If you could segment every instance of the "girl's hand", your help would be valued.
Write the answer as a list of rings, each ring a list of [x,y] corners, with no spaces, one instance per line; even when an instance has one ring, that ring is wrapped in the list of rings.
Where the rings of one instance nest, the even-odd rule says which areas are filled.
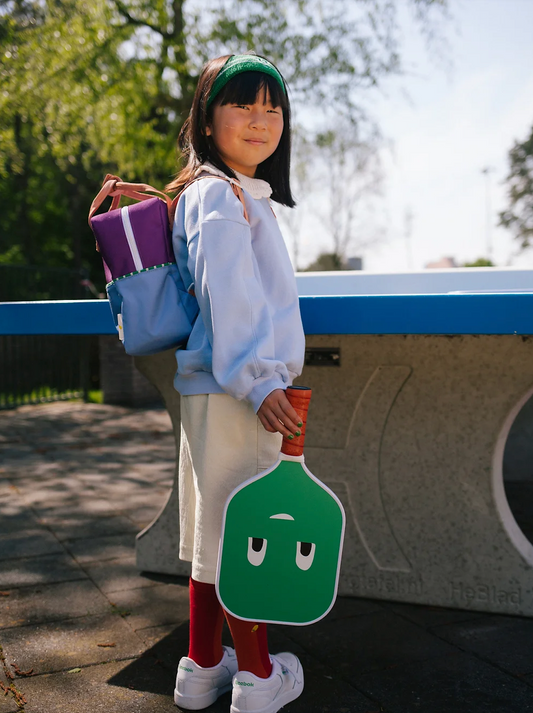
[[[264,400],[259,409],[257,414],[265,430],[272,433],[279,432],[286,437],[299,436],[302,423],[300,418],[295,410],[291,405],[283,389],[276,389],[269,394]]]

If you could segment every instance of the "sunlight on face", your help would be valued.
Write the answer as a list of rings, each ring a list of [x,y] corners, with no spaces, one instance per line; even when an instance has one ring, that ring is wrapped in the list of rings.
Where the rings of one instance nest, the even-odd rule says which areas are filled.
[[[284,122],[282,108],[272,106],[269,94],[267,90],[265,104],[262,97],[258,95],[254,104],[243,105],[233,104],[218,105],[214,107],[212,124],[207,127],[207,135],[212,137],[219,154],[227,166],[249,177],[254,177],[258,165],[272,155],[278,146],[282,134]]]

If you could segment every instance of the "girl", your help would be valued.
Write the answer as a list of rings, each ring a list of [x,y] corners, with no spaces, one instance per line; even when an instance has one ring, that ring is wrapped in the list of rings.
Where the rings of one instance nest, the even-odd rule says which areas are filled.
[[[231,713],[274,713],[303,691],[303,672],[297,656],[287,653],[269,656],[266,626],[237,619],[221,609],[214,586],[224,503],[233,489],[249,477],[274,464],[280,451],[282,434],[292,439],[302,426],[284,391],[301,372],[304,353],[304,337],[293,270],[269,198],[289,207],[294,206],[289,183],[290,145],[290,113],[286,84],[274,65],[257,55],[222,56],[206,64],[200,77],[189,117],[180,133],[179,146],[188,163],[166,189],[181,192],[176,211],[173,238],[178,267],[186,288],[197,297],[199,312],[186,348],[177,352],[176,388],[181,394],[182,439],[180,453],[180,558],[192,562],[190,585],[190,639],[188,656],[179,661],[174,701],[182,708],[199,710],[208,706],[233,685]],[[232,636],[236,651],[220,644],[224,613]]]

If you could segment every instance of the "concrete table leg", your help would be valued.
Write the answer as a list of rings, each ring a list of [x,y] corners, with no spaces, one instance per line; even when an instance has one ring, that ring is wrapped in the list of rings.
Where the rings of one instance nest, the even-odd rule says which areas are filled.
[[[520,530],[507,503],[503,481],[503,460],[508,434],[519,411],[533,393],[533,338],[514,336],[334,335],[307,337],[307,347],[340,348],[340,367],[307,366],[299,382],[313,388],[305,452],[310,469],[339,495],[347,511],[347,529],[339,591],[343,594],[533,616],[533,546]],[[137,537],[138,566],[145,570],[187,575],[189,566],[177,559],[179,528],[176,482],[165,508],[156,520]],[[165,398],[179,447],[179,397],[171,386],[175,367],[173,351],[135,361]],[[513,439],[525,448],[533,449],[528,439]],[[508,464],[524,456],[511,454],[505,453]]]
[[[155,520],[136,536],[136,551],[137,565],[140,570],[161,573],[190,576],[190,563],[182,561],[178,558],[179,538],[178,473],[181,422],[180,417],[180,397],[174,388],[173,381],[176,369],[175,350],[169,350],[152,356],[135,358],[135,365],[139,370],[161,393],[172,422],[176,445],[176,464],[173,487],[165,505]]]
[[[347,514],[347,533],[339,591],[345,594],[533,616],[533,547],[518,527],[505,498],[502,468],[507,435],[518,412],[533,392],[533,338],[506,336],[452,336],[385,335],[381,336],[311,336],[306,346],[340,348],[341,367],[307,367],[302,380],[314,390],[309,419],[306,454],[309,468],[332,487],[343,501]]]

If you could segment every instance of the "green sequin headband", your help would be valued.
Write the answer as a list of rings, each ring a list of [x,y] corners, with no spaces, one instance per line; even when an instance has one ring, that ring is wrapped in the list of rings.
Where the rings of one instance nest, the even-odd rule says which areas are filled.
[[[282,77],[278,70],[267,60],[261,57],[254,55],[233,55],[227,61],[218,74],[213,84],[206,106],[207,109],[228,81],[238,74],[249,71],[259,71],[268,74],[276,79],[282,88],[285,94],[287,93],[286,87]]]

